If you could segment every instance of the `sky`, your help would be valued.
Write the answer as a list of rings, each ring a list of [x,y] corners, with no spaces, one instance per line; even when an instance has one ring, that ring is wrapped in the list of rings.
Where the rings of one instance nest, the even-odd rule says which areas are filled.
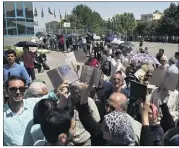
[[[112,17],[113,15],[117,14],[121,14],[125,12],[129,13],[133,13],[135,17],[135,19],[139,20],[142,13],[143,14],[147,14],[152,13],[156,10],[158,10],[161,12],[162,12],[167,8],[169,7],[171,2],[125,2],[105,2],[107,1],[99,2],[84,2],[74,2],[76,1],[70,2],[50,2],[46,1],[48,2],[33,2],[34,8],[38,9],[37,10],[38,15],[35,19],[35,21],[38,21],[38,26],[35,27],[41,29],[45,28],[45,23],[52,21],[58,21],[60,20],[59,11],[61,12],[63,18],[65,14],[65,13],[70,14],[73,8],[77,5],[82,4],[86,5],[92,9],[92,10],[97,12],[101,15],[103,19],[107,19]],[[54,8],[55,10],[56,18],[48,13],[48,7],[50,8],[52,12],[54,12]],[[42,19],[41,14],[41,12],[43,6],[44,16]],[[178,3],[176,2],[175,2],[176,4]]]

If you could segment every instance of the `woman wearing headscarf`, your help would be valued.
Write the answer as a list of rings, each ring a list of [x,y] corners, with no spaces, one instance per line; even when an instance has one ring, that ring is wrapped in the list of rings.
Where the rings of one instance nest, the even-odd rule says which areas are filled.
[[[89,109],[87,103],[82,105],[79,104],[81,103],[77,103],[76,105],[77,111],[78,109],[80,119],[83,125],[87,131],[91,134],[91,139],[93,147],[94,146],[104,146],[106,145],[111,146],[109,145],[116,146],[132,146],[136,145],[135,139],[135,135],[131,124],[126,113],[114,111],[109,114],[105,116],[105,121],[102,125],[102,130],[100,123],[95,122],[93,118],[90,115]]]
[[[105,121],[104,126],[103,137],[107,140],[107,144],[105,145],[116,146],[134,146],[135,144],[135,135],[132,126],[128,117],[126,113],[121,112],[117,111],[114,111],[109,114],[105,115]]]
[[[161,143],[163,139],[164,133],[163,129],[160,124],[155,124],[157,119],[158,114],[158,110],[156,106],[154,104],[150,104],[149,113],[148,112],[149,116],[149,121],[150,127],[153,137],[153,144],[154,146],[158,146],[162,144]]]

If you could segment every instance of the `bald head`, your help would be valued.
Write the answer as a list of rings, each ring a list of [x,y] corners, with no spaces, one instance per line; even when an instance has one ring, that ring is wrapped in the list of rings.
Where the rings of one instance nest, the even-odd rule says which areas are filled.
[[[29,87],[27,90],[26,95],[25,93],[25,98],[38,97],[40,97],[45,95],[49,92],[48,91],[46,84],[45,84],[41,82],[33,82]]]
[[[115,110],[126,111],[127,107],[127,98],[124,94],[115,92],[115,93],[112,94],[109,99],[109,105],[113,106],[115,109]]]

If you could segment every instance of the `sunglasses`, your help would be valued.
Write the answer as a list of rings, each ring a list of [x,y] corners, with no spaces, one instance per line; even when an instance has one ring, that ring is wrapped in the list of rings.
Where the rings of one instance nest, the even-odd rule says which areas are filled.
[[[9,88],[9,90],[11,93],[15,93],[19,90],[20,93],[24,93],[26,91],[27,87],[22,86],[20,87],[13,87]]]

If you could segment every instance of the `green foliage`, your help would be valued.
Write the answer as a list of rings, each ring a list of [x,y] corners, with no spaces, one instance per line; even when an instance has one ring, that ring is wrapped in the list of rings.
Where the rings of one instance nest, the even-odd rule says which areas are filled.
[[[171,3],[170,7],[165,10],[163,15],[160,20],[156,20],[149,22],[140,22],[138,23],[136,28],[135,29],[135,34],[138,35],[157,35],[161,36],[166,35],[166,34],[170,36],[175,35],[177,36],[179,31],[179,5],[174,4],[176,3]]]
[[[178,35],[179,23],[179,5],[174,4],[176,3],[171,3],[170,7],[164,11],[164,15],[163,16],[161,19],[160,31],[164,33],[162,34],[174,35]]]
[[[112,29],[113,27],[115,31],[118,32],[125,34],[126,32],[129,35],[133,34],[133,32],[136,26],[136,21],[133,14],[131,13],[125,13],[123,14],[116,14],[116,15],[112,17]]]
[[[141,36],[148,35],[178,35],[179,30],[179,5],[177,5],[173,3],[171,3],[170,7],[165,10],[163,15],[160,20],[156,20],[149,22],[136,22],[136,21],[133,14],[131,13],[117,14],[107,20],[104,20],[98,12],[94,11],[89,7],[85,5],[78,5],[72,9],[72,10],[71,14],[66,14],[66,18],[61,21],[59,25],[59,29],[63,24],[65,22],[70,22],[71,24],[71,28],[74,29],[85,29],[91,32],[96,32],[94,33],[100,34],[110,32],[120,33],[130,35],[134,34],[137,35],[143,35]],[[160,13],[157,9],[155,13]]]

